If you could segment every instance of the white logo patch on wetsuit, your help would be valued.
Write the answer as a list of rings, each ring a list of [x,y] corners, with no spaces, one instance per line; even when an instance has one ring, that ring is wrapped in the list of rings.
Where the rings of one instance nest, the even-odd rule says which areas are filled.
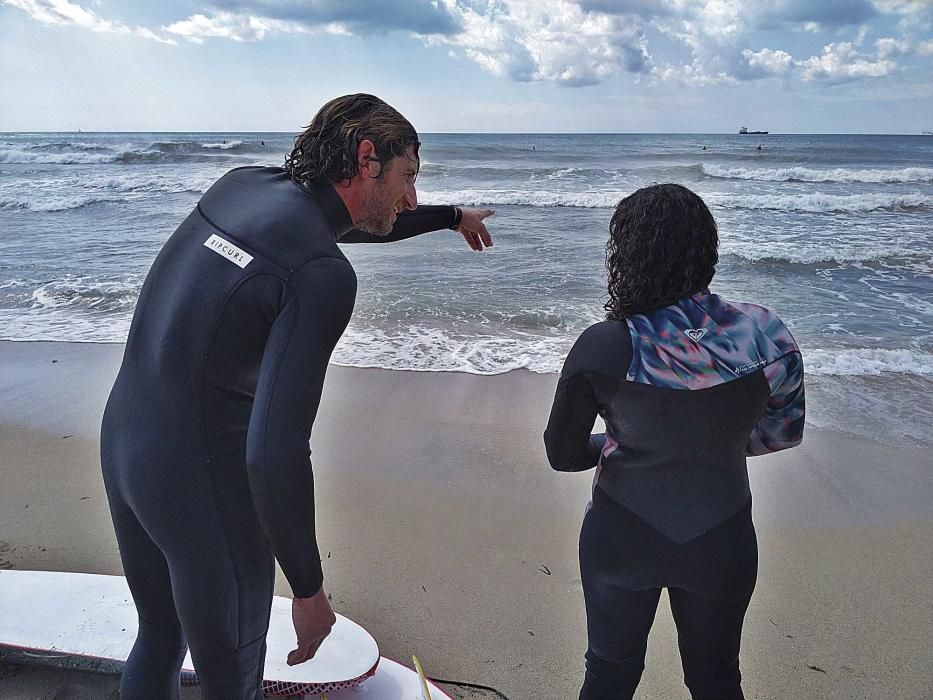
[[[215,234],[212,234],[203,245],[239,266],[241,268],[245,268],[253,259],[253,257],[238,247]]]

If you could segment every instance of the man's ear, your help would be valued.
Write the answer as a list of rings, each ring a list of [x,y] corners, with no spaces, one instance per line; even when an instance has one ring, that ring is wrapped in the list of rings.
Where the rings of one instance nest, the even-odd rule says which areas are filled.
[[[380,176],[382,169],[382,164],[377,158],[375,146],[371,140],[367,139],[363,139],[358,146],[357,155],[357,162],[359,166],[360,175],[365,178],[376,178]]]

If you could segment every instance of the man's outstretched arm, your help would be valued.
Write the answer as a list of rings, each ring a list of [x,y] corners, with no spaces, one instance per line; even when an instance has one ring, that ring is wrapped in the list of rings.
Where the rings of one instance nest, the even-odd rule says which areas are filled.
[[[483,220],[495,212],[490,209],[472,209],[443,205],[420,205],[414,210],[400,212],[390,234],[381,236],[353,229],[338,239],[340,243],[385,243],[401,241],[425,233],[446,229],[455,230],[461,234],[473,250],[479,250],[494,245]]]

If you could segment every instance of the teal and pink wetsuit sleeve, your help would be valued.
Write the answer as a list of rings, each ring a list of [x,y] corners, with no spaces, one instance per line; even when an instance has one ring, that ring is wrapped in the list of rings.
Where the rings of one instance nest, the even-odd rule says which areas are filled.
[[[778,355],[763,367],[763,373],[769,384],[771,391],[765,412],[750,435],[746,449],[747,456],[757,456],[794,447],[802,442],[805,419],[805,398],[803,360],[797,343],[781,320],[772,312],[760,306],[736,303],[735,306],[755,321],[762,334],[768,339]]]

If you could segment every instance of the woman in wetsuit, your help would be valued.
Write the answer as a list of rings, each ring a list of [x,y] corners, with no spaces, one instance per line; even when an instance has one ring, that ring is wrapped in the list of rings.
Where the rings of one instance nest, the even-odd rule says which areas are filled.
[[[579,555],[587,616],[588,646],[581,700],[632,698],[643,671],[648,636],[662,588],[667,588],[677,630],[685,681],[693,698],[743,699],[738,660],[742,625],[757,577],[757,547],[745,457],[791,448],[801,442],[804,423],[803,365],[797,344],[780,319],[764,306],[727,301],[708,290],[717,260],[718,234],[712,215],[699,197],[680,185],[665,184],[644,188],[621,200],[612,218],[607,248],[608,286],[607,319],[584,330],[565,360],[544,439],[550,464],[559,471],[582,471],[596,466],[592,503],[583,521]],[[606,433],[590,435],[597,414],[605,420]]]

